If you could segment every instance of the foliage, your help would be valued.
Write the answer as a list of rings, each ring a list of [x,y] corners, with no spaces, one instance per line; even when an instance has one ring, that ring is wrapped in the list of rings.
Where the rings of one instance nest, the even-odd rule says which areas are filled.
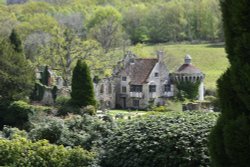
[[[69,96],[60,96],[56,98],[56,105],[60,106],[64,106],[65,105],[69,102],[70,98]]]
[[[222,113],[210,137],[210,150],[214,167],[215,166],[221,167],[228,166],[248,166],[250,159],[249,153],[250,147],[249,139],[250,133],[250,125],[249,121],[250,109],[250,91],[249,87],[250,83],[250,54],[249,50],[250,38],[250,30],[249,28],[250,24],[248,20],[250,19],[250,2],[241,0],[239,1],[225,0],[221,1],[221,5],[223,16],[226,47],[227,56],[231,65],[228,70],[224,73],[218,81],[218,92]]]
[[[43,122],[37,123],[34,128],[30,131],[29,136],[33,141],[44,139],[48,140],[52,143],[60,145],[69,146],[80,146],[85,148],[89,150],[95,148],[100,149],[103,142],[105,142],[110,133],[113,128],[113,122],[106,122],[99,119],[95,117],[87,115],[79,116],[81,115],[70,115],[63,119],[50,117],[46,118]]]
[[[23,50],[22,43],[15,29],[13,29],[10,35],[9,40],[10,38],[10,43],[11,43],[14,50],[15,51],[18,53],[21,53]]]
[[[75,114],[80,114],[80,107],[73,104],[72,105],[71,99],[68,101],[63,105],[59,107],[57,114],[57,116],[64,116],[70,114],[70,113]]]
[[[0,86],[0,91],[1,89],[0,96],[5,100],[11,101],[16,100],[25,99],[31,92],[34,85],[34,73],[32,68],[29,62],[26,60],[21,48],[22,48],[18,35],[13,31],[10,37],[9,41],[4,41],[0,43],[0,81],[1,79]]]
[[[92,79],[90,75],[90,71],[88,66],[85,61],[84,63],[82,60],[78,60],[76,67],[74,68],[72,80],[72,85],[71,100],[74,105],[81,107],[85,107],[89,105],[95,106],[96,104],[96,102],[94,92],[93,83]]]
[[[166,106],[157,106],[159,107],[155,107],[154,106],[153,111],[160,112],[164,112],[169,111]]]
[[[95,106],[89,105],[81,109],[82,111],[81,115],[82,114],[96,115],[94,114],[96,114],[96,110]]]
[[[200,82],[183,81],[177,83],[178,95],[176,96],[181,99],[186,98],[192,100],[193,100],[197,99],[198,93]]]
[[[119,46],[119,42],[123,37],[122,33],[121,20],[122,17],[120,13],[114,7],[108,6],[104,6],[106,7],[97,7],[97,8],[90,19],[87,26],[90,33],[90,36],[95,39],[101,44],[104,49],[106,53],[112,48]]]
[[[188,166],[186,167],[211,166],[207,146],[208,141],[207,138],[211,129],[214,125],[218,115],[213,113],[193,112],[184,113],[182,112],[168,112],[163,114],[147,115],[139,118],[121,122],[109,138],[107,143],[104,148],[105,152],[102,161],[102,166],[116,167],[125,166],[135,167],[138,166],[150,167],[159,166]]]
[[[32,106],[25,102],[21,101],[15,101],[9,104],[0,104],[2,105],[1,109],[2,108],[0,117],[1,121],[1,123],[0,125],[2,129],[3,125],[8,125],[20,128],[21,129],[29,129],[31,125],[30,119],[29,119],[32,114],[34,113],[34,109]]]
[[[0,138],[0,166],[21,166],[32,167],[36,166],[43,167],[49,166],[53,167],[76,166],[86,167],[91,165],[95,157],[95,154],[87,151],[79,147],[73,148],[66,148],[62,146],[58,146],[50,144],[46,140],[42,140],[35,142],[31,142],[31,141],[16,135],[11,140]]]

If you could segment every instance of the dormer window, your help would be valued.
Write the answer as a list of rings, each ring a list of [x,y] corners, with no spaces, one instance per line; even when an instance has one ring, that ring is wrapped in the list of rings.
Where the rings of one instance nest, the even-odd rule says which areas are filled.
[[[159,73],[157,72],[155,72],[154,75],[155,77],[159,77]]]
[[[126,81],[127,79],[126,75],[125,77],[124,75],[122,78],[122,81]]]

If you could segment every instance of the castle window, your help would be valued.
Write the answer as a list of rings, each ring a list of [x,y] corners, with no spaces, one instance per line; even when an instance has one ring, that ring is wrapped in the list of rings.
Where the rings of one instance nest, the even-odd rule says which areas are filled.
[[[127,91],[127,89],[124,85],[122,88],[122,93],[126,93]]]
[[[165,85],[164,86],[164,91],[166,92],[170,92],[171,90],[171,85],[167,84]]]
[[[111,94],[112,92],[112,87],[111,82],[108,87],[108,93]]]
[[[155,77],[159,77],[159,73],[157,72],[155,72],[154,75]]]
[[[130,88],[130,92],[142,92],[142,85],[131,85]]]
[[[149,92],[156,92],[156,85],[149,85]]]
[[[122,81],[126,81],[127,79],[127,77],[123,76],[122,79]]]

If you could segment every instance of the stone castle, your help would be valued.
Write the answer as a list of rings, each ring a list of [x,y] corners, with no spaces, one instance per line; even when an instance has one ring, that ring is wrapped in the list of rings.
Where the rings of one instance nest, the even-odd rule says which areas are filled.
[[[117,63],[116,67],[113,69],[113,73],[111,77],[105,78],[99,81],[95,81],[94,84],[96,97],[99,102],[101,109],[106,108],[137,109],[146,109],[150,104],[159,105],[164,105],[167,99],[173,98],[176,94],[177,90],[176,85],[179,82],[199,82],[199,93],[198,100],[204,100],[204,85],[203,83],[205,76],[199,69],[192,65],[191,60],[192,60],[191,56],[187,55],[185,57],[184,64],[179,67],[178,70],[170,74],[163,60],[163,52],[158,52],[156,58],[139,58],[135,55],[130,52],[128,52],[121,61]]]

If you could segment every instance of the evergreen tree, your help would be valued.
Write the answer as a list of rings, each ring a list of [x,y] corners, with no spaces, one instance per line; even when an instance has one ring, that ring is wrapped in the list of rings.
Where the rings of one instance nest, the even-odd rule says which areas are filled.
[[[90,71],[88,66],[85,61],[79,60],[78,60],[77,64],[73,71],[72,84],[72,89],[71,96],[73,104],[78,106],[81,107],[85,107],[89,105],[95,106],[96,104],[96,100],[95,100],[93,83],[92,79],[90,75]]]
[[[226,50],[231,66],[219,80],[218,83],[218,89],[222,112],[221,116],[211,134],[210,139],[210,150],[213,163],[215,167],[247,167],[250,163],[250,94],[250,21],[250,1],[244,0],[224,0],[220,2],[223,14],[224,30],[225,34]]]
[[[11,33],[9,38],[13,48],[17,53],[21,53],[23,52],[22,43],[20,38],[15,29],[13,29]]]
[[[35,79],[34,76],[34,71],[30,64],[25,58],[24,54],[23,53],[22,44],[20,39],[17,33],[13,30],[10,36],[8,41],[2,41],[0,44],[0,97],[6,101],[10,101],[22,99],[30,95],[34,86]]]

